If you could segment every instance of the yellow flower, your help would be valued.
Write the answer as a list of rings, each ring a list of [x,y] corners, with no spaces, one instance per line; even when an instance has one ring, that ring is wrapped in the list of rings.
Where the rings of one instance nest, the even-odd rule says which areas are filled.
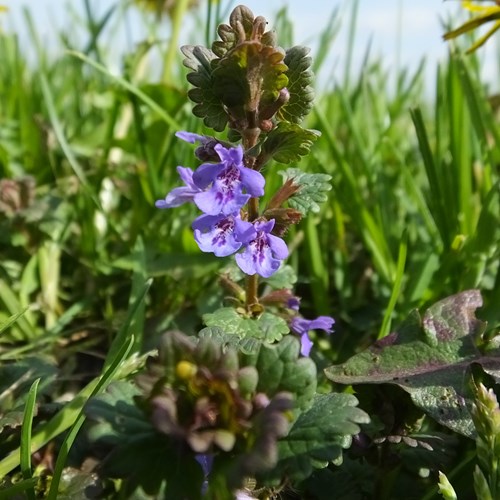
[[[448,32],[444,36],[444,40],[449,40],[482,26],[490,22],[494,22],[493,26],[470,47],[467,51],[467,53],[471,53],[483,45],[500,27],[500,0],[493,0],[494,5],[481,5],[476,2],[470,1],[463,1],[462,6],[471,12],[479,14],[468,21],[456,29]]]

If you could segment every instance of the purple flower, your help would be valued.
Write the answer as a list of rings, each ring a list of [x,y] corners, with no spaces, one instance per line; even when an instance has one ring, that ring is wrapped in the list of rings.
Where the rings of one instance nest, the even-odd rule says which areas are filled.
[[[175,133],[175,136],[188,143],[193,144],[197,142],[204,144],[212,140],[213,140],[213,138],[206,136],[193,133],[185,131],[180,131]]]
[[[226,216],[222,215],[205,215],[199,217],[193,222],[194,236],[196,241],[203,252],[212,252],[218,257],[224,257],[232,254],[239,250],[242,245],[255,237],[256,233],[254,226],[251,223],[241,220],[239,216],[235,215]]]
[[[261,276],[267,278],[274,274],[278,269],[282,260],[288,256],[288,249],[284,241],[280,238],[270,234],[276,221],[273,219],[267,222],[256,222],[254,225],[256,232],[256,237],[247,244],[243,252],[236,255],[236,261],[241,270],[249,275],[259,274]]]
[[[221,213],[228,215],[237,213],[247,202],[251,196],[258,197],[264,194],[265,178],[258,172],[243,166],[243,150],[241,146],[233,148],[226,148],[218,143],[214,148],[221,160],[221,163],[204,163],[193,173],[193,181],[195,185],[204,190],[210,186],[208,190],[196,196],[194,200],[199,209],[209,215],[217,215]]]
[[[193,171],[189,168],[179,166],[177,169],[179,175],[186,186],[174,188],[163,200],[158,200],[155,202],[155,206],[162,209],[167,208],[171,208],[179,206],[187,202],[192,202],[197,194],[204,191],[196,186],[193,181]]]
[[[296,316],[291,321],[290,326],[293,331],[301,336],[301,354],[308,357],[313,343],[309,338],[308,333],[311,330],[320,329],[330,333],[332,332],[332,327],[335,322],[333,318],[326,316],[320,316],[317,318],[312,320],[308,320],[298,316]]]
[[[294,296],[292,296],[288,299],[287,304],[287,308],[297,311],[299,311],[300,303],[300,297]]]

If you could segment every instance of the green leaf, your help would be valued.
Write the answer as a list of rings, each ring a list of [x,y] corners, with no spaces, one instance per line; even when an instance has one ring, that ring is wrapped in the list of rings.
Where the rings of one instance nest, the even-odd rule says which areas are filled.
[[[224,130],[228,121],[226,113],[220,100],[215,94],[215,85],[213,79],[211,62],[216,59],[216,55],[210,50],[202,46],[182,46],[181,50],[185,57],[183,64],[188,68],[192,70],[187,76],[188,81],[195,87],[188,92],[189,98],[196,103],[193,109],[193,114],[198,117],[203,119],[205,125],[219,132]]]
[[[243,338],[241,339],[237,336],[233,334],[227,334],[223,329],[216,326],[211,327],[207,327],[201,330],[198,334],[198,338],[208,338],[212,339],[226,347],[231,347],[245,354],[254,354],[258,351],[261,341],[253,338]]]
[[[203,315],[203,320],[207,327],[217,327],[227,334],[236,336],[240,339],[245,339],[249,338],[271,342],[279,340],[290,331],[285,320],[273,314],[265,312],[258,318],[246,318],[240,315],[234,308],[227,307],[219,309],[213,313]]]
[[[300,342],[292,336],[286,336],[278,343],[271,345],[261,344],[258,352],[250,355],[244,355],[245,360],[241,364],[255,366],[259,374],[259,382],[256,391],[263,392],[269,396],[273,396],[279,392],[286,391],[294,394],[296,408],[303,410],[309,407],[315,394],[317,383],[317,375],[315,363],[308,357],[299,358]]]
[[[292,267],[288,265],[284,265],[274,274],[270,278],[266,279],[266,284],[274,289],[292,289],[297,281],[297,275],[295,271]]]
[[[252,41],[237,46],[220,61],[213,70],[214,93],[223,104],[245,120],[247,111],[255,111],[275,102],[279,95],[279,91],[288,85],[288,80],[285,74],[287,67],[283,62],[284,55],[280,50],[264,45],[259,42]]]
[[[263,165],[271,158],[278,162],[286,164],[299,161],[300,157],[308,154],[313,144],[321,134],[317,131],[304,129],[295,123],[283,122],[279,122],[277,126],[269,132],[262,146],[260,158]]]
[[[104,489],[97,473],[84,472],[67,466],[63,471],[57,495],[57,500],[87,500],[91,494],[94,498],[104,491]]]
[[[281,477],[286,476],[295,480],[302,480],[310,476],[315,468],[324,468],[332,461],[339,462],[342,457],[342,450],[350,446],[352,436],[360,432],[359,424],[370,423],[369,415],[357,407],[358,401],[353,395],[332,393],[322,395],[316,395],[311,408],[300,415],[287,436],[279,441],[279,461],[273,473],[273,477]]]
[[[54,365],[52,360],[39,357],[28,357],[13,363],[6,364],[0,368],[0,410],[4,412],[11,409],[19,410],[20,406],[24,404],[28,396],[30,387],[36,379],[40,379],[41,381],[37,389],[38,394],[43,394],[47,391],[57,375],[57,369]],[[12,425],[18,422],[16,417],[13,417],[18,413],[14,412],[5,415],[0,422],[0,431],[4,425]],[[15,419],[9,423],[9,416]]]
[[[176,447],[167,436],[158,433],[144,413],[135,405],[134,397],[141,393],[131,382],[119,381],[110,385],[104,393],[91,399],[86,407],[86,416],[95,422],[90,429],[88,434],[90,441],[113,446],[112,452],[103,464],[103,469],[109,477],[126,478],[124,490],[131,494],[139,485],[149,494],[156,494],[166,479],[168,498],[180,498],[187,495],[191,498],[197,498],[201,488],[202,478],[201,469],[190,453],[184,454],[182,449]],[[182,478],[190,477],[189,485]],[[169,462],[173,466],[166,466]]]
[[[136,406],[133,398],[141,393],[131,382],[117,381],[110,385],[104,393],[89,400],[85,408],[85,415],[94,422],[88,434],[90,440],[103,442],[109,444],[120,444],[130,439],[156,432],[153,426]]]
[[[311,68],[312,60],[308,55],[311,49],[301,46],[296,46],[287,50],[284,62],[288,67],[286,74],[288,78],[288,83],[287,88],[290,94],[290,98],[286,105],[281,108],[278,113],[278,117],[282,120],[295,123],[300,123],[311,110],[313,105],[314,95],[314,91],[311,84],[314,78]]]
[[[326,368],[326,374],[329,379],[342,384],[396,384],[409,393],[415,405],[420,408],[441,424],[468,437],[473,437],[475,432],[470,413],[471,402],[469,391],[465,384],[465,374],[471,364],[475,362],[493,369],[500,367],[500,358],[482,356],[475,346],[474,338],[484,330],[486,324],[475,318],[474,311],[483,304],[479,291],[469,290],[440,301],[426,311],[422,322],[417,312],[413,313],[398,331],[394,332],[380,340],[367,350],[354,356],[343,364]]]
[[[183,453],[183,449],[173,444],[166,436],[158,434],[144,436],[139,440],[131,440],[114,449],[103,466],[104,472],[110,477],[124,479],[124,484],[121,490],[127,498],[133,498],[132,494],[140,485],[145,492],[158,498],[157,494],[163,482],[167,483],[165,495],[160,497],[170,500],[176,500],[180,498],[200,498],[203,480],[203,472],[192,453]]]
[[[326,193],[332,189],[330,184],[331,176],[324,174],[311,174],[305,173],[298,169],[291,168],[278,173],[284,178],[284,182],[289,179],[293,179],[293,184],[301,187],[288,201],[290,206],[298,210],[305,215],[309,212],[318,213],[320,209],[319,203],[327,201],[328,197]]]

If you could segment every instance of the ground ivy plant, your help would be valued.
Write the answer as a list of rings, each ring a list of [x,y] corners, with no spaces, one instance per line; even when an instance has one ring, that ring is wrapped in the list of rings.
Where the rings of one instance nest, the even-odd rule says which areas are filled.
[[[301,126],[313,103],[311,60],[305,47],[281,49],[263,17],[255,17],[249,9],[239,5],[230,15],[229,24],[218,26],[219,39],[210,47],[182,46],[194,113],[214,135],[177,130],[176,139],[195,145],[191,166],[177,166],[181,184],[155,203],[171,217],[172,210],[185,203],[194,204],[200,213],[192,222],[193,237],[201,251],[226,260],[218,278],[227,306],[212,309],[202,317],[205,326],[195,337],[169,331],[134,379],[112,384],[103,395],[92,398],[85,408],[89,423],[88,440],[104,452],[100,471],[105,477],[120,479],[122,495],[144,494],[168,498],[269,498],[284,489],[306,491],[318,498],[391,498],[392,492],[405,489],[405,481],[420,476],[414,487],[417,495],[429,489],[451,498],[454,486],[440,469],[453,461],[458,434],[476,442],[480,461],[473,478],[476,492],[497,492],[498,484],[494,475],[498,409],[496,401],[476,377],[498,377],[497,346],[485,333],[485,324],[473,315],[482,302],[479,291],[470,290],[444,300],[429,308],[422,317],[416,311],[395,331],[341,364],[325,368],[326,378],[336,384],[337,393],[322,380],[310,355],[315,346],[309,334],[313,329],[332,334],[334,319],[326,316],[306,320],[300,313],[300,299],[292,289],[297,277],[286,263],[289,253],[286,241],[288,230],[312,212],[318,213],[330,187],[329,175],[304,173],[296,166],[302,156],[307,155],[320,133]],[[266,173],[282,164],[292,166],[280,171],[283,185],[267,193]]]
[[[280,48],[264,17],[255,17],[249,9],[239,5],[230,15],[229,24],[218,26],[219,39],[209,48],[201,46],[182,46],[188,81],[193,87],[187,95],[195,104],[192,112],[217,133],[226,132],[227,139],[179,130],[175,135],[180,140],[196,145],[191,166],[177,166],[181,185],[156,202],[156,207],[170,211],[185,203],[193,203],[201,213],[192,222],[193,236],[201,251],[215,254],[215,258],[230,258],[219,282],[230,296],[229,306],[216,309],[202,317],[205,326],[195,338],[176,332],[167,332],[157,353],[133,382],[113,383],[105,394],[90,401],[85,411],[92,425],[88,439],[108,451],[101,470],[108,476],[123,479],[123,491],[131,494],[140,487],[145,493],[170,498],[232,498],[236,495],[268,496],[270,491],[306,479],[316,470],[342,460],[342,452],[369,419],[352,394],[317,394],[317,367],[309,356],[314,346],[309,334],[313,329],[331,333],[335,320],[327,315],[308,320],[300,314],[300,298],[293,292],[294,272],[284,263],[290,253],[285,240],[288,230],[311,212],[318,212],[330,187],[328,174],[307,174],[294,166],[280,172],[284,183],[274,192],[266,192],[266,171],[282,164],[294,165],[307,154],[320,133],[302,128],[300,124],[311,109],[313,99],[311,61],[306,47]]]

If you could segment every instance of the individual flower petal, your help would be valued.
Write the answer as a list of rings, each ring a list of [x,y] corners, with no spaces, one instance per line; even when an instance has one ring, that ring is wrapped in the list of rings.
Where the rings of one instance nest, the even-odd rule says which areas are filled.
[[[196,194],[203,192],[203,190],[197,187],[193,182],[193,171],[189,168],[179,166],[177,169],[179,175],[186,186],[174,188],[163,200],[158,200],[155,202],[155,206],[162,209],[167,208],[171,208],[179,206],[187,202],[193,201]]]
[[[255,229],[251,223],[244,221],[235,216],[226,216],[220,215],[216,216],[210,215],[202,215],[193,222],[194,236],[196,241],[203,252],[212,252],[219,257],[224,257],[233,254],[242,246],[243,242],[249,241],[255,234]]]
[[[195,457],[196,461],[200,464],[203,470],[205,476],[208,476],[211,471],[213,463],[214,457],[212,454],[197,454]]]
[[[203,144],[213,140],[213,138],[206,136],[193,133],[185,131],[179,131],[175,133],[175,136],[186,142],[193,144],[197,142],[199,142]]]
[[[244,167],[240,167],[240,177],[242,185],[243,185],[248,193],[254,197],[261,197],[264,193],[265,180],[261,173],[254,170]]]
[[[308,335],[309,330],[323,329],[326,333],[331,333],[333,325],[336,321],[332,318],[327,316],[319,316],[317,319],[310,320],[297,316],[290,321],[290,326],[293,331],[301,336],[301,354],[305,356],[309,355],[312,345],[312,343]]]
[[[230,192],[222,193],[216,190],[212,189],[198,194],[194,198],[194,202],[201,211],[209,215],[216,215],[220,214],[229,215],[238,213],[243,206],[247,203],[251,196],[237,192]]]
[[[309,356],[311,350],[313,345],[313,343],[310,339],[307,333],[306,333],[302,335],[301,336],[301,340],[300,338],[301,346],[300,353],[304,356]]]
[[[274,219],[263,223],[255,222],[256,238],[249,242],[242,253],[236,255],[236,261],[241,270],[249,275],[259,274],[261,276],[267,278],[274,274],[280,266],[282,260],[288,256],[288,250],[284,241],[279,238],[269,234],[274,226]]]
[[[228,165],[240,166],[243,167],[243,149],[241,145],[233,148],[225,148],[223,145],[219,144],[214,147],[222,162]]]
[[[288,308],[293,310],[298,311],[300,307],[300,297],[294,296],[293,296],[289,298],[287,302],[287,306]]]
[[[206,163],[199,166],[193,174],[196,185],[203,189],[209,186],[216,179],[218,175],[224,171],[225,167],[224,163]]]

